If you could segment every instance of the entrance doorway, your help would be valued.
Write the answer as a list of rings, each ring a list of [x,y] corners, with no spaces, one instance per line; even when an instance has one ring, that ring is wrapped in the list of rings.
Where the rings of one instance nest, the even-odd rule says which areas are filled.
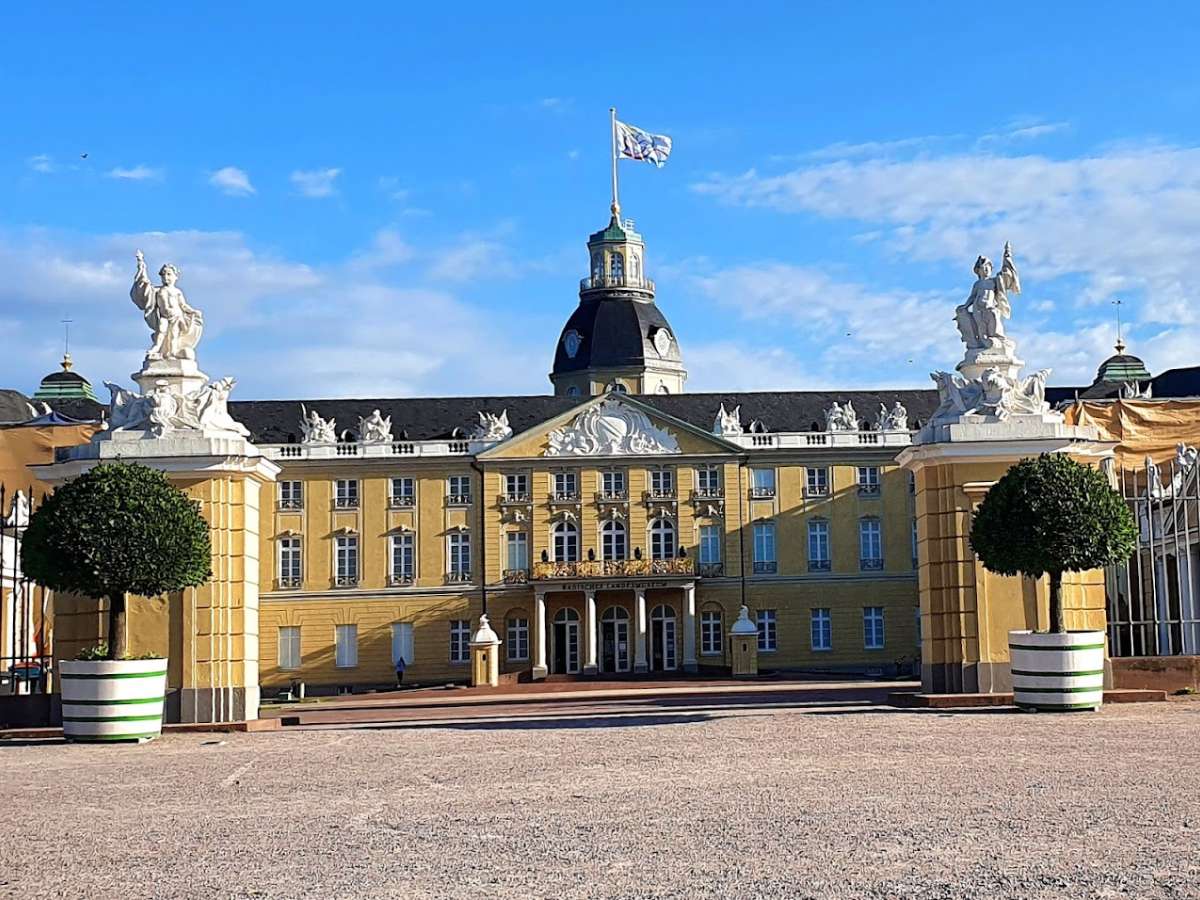
[[[579,614],[573,609],[565,608],[558,611],[554,617],[553,636],[552,672],[556,674],[576,674],[580,673],[579,634]]]
[[[650,625],[650,636],[651,651],[650,668],[654,671],[673,671],[677,669],[676,646],[676,616],[674,608],[669,605],[664,604],[655,607],[652,611]]]
[[[601,619],[601,648],[600,671],[604,673],[628,672],[630,667],[629,650],[629,615],[623,608],[614,606],[606,609]]]

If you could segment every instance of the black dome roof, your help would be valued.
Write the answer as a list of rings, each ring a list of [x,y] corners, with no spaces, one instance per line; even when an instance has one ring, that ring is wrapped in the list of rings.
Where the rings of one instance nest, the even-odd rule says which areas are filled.
[[[563,328],[556,349],[553,374],[571,373],[589,369],[640,366],[649,361],[668,360],[681,363],[678,342],[665,317],[654,303],[618,296],[601,295],[584,297]],[[659,356],[653,341],[655,333],[662,328],[671,334],[672,340],[665,356]],[[573,330],[582,338],[574,357],[569,356],[564,338]]]

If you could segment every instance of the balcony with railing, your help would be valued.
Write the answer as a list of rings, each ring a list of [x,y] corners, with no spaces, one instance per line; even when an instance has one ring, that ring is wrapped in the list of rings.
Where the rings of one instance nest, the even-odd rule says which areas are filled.
[[[773,486],[759,486],[751,487],[749,493],[750,499],[773,499],[776,495],[776,488]]]
[[[881,571],[884,567],[883,558],[864,558],[860,560],[860,571]]]
[[[389,508],[394,509],[412,509],[415,505],[415,497],[409,494],[390,495],[389,502]]]
[[[415,582],[415,577],[413,572],[394,572],[388,575],[388,586],[393,587],[397,587],[412,586]]]
[[[276,587],[280,590],[296,590],[301,588],[303,584],[303,578],[300,576],[284,576],[276,579]]]
[[[281,511],[299,511],[303,509],[303,502],[302,498],[282,498],[277,501],[277,509]]]
[[[643,501],[648,503],[651,502],[674,502],[677,498],[677,494],[674,487],[665,487],[661,488],[653,488],[643,492]]]
[[[810,559],[808,562],[808,571],[813,572],[827,572],[831,571],[831,561],[828,559]]]
[[[578,489],[572,489],[570,490],[556,490],[551,493],[550,500],[550,504],[578,504],[581,500],[581,495]]]
[[[499,495],[497,499],[498,505],[503,506],[526,505],[530,504],[531,500],[531,494],[527,491],[508,491]]]
[[[469,454],[473,445],[479,450],[493,445],[495,441],[446,440],[400,441],[377,443],[357,443],[349,442],[314,444],[291,443],[285,444],[265,444],[257,445],[267,458],[293,460],[321,460],[351,457],[374,458],[403,456],[408,457],[431,457],[465,455]]]
[[[502,574],[502,580],[505,585],[520,585],[528,583],[530,574],[528,568],[519,568],[515,569],[505,569]]]
[[[693,501],[712,500],[719,500],[724,498],[724,489],[721,487],[711,487],[707,488],[698,488],[691,491],[690,497]]]
[[[465,584],[471,582],[471,572],[468,570],[456,570],[445,573],[444,584]]]
[[[631,289],[653,293],[656,287],[652,280],[630,273],[614,275],[594,275],[580,280],[580,292],[605,289],[620,288]]]
[[[601,490],[596,492],[594,500],[598,503],[624,503],[628,501],[628,493],[627,489],[622,488],[620,489]]]
[[[334,580],[334,586],[340,588],[347,588],[356,587],[359,582],[359,577],[357,573],[349,574],[337,575]]]
[[[767,561],[754,561],[753,566],[753,574],[775,574],[777,571],[777,561],[773,560]]]
[[[457,507],[470,506],[472,501],[472,495],[468,493],[466,494],[451,494],[447,495],[446,502],[446,506]]]
[[[566,562],[540,562],[533,565],[532,577],[533,581],[603,578],[631,578],[665,576],[695,577],[696,572],[694,560],[689,557],[675,557],[668,559],[590,560]]]
[[[698,574],[702,577],[720,577],[724,575],[724,566],[722,562],[702,562],[698,564]]]
[[[359,508],[359,498],[356,496],[341,496],[334,499],[334,508],[340,510],[353,510]]]

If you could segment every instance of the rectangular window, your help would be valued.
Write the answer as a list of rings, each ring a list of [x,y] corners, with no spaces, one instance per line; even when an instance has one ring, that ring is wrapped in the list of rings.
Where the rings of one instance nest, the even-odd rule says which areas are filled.
[[[390,505],[394,508],[412,508],[415,503],[415,488],[414,477],[396,477],[391,479]]]
[[[506,632],[506,640],[507,660],[512,661],[523,661],[529,659],[529,622],[527,618],[508,618]]]
[[[335,483],[335,507],[341,509],[353,509],[359,507],[359,481],[352,479],[338,479]]]
[[[696,478],[697,492],[699,496],[712,498],[722,496],[720,476],[720,467],[713,465],[696,467]]]
[[[880,607],[865,607],[863,611],[864,649],[884,649],[884,609]]]
[[[858,493],[862,496],[878,496],[880,493],[880,472],[879,467],[874,466],[862,467],[857,467],[857,475]]]
[[[554,472],[554,498],[558,500],[573,500],[579,497],[577,472]]]
[[[828,486],[828,468],[822,467],[808,467],[806,473],[806,486],[805,490],[806,496],[813,497],[820,497],[827,496],[829,491]]]
[[[352,624],[335,625],[335,666],[339,668],[349,668],[358,666],[357,625]]]
[[[718,655],[722,654],[723,642],[722,615],[720,611],[706,611],[701,613],[701,653],[707,655]]]
[[[464,580],[470,576],[471,568],[471,556],[470,535],[466,532],[452,532],[448,537],[448,552],[449,574]]]
[[[528,540],[525,532],[508,532],[506,536],[506,571],[520,571],[528,568]]]
[[[829,571],[831,567],[830,562],[829,523],[824,520],[809,520],[808,525],[808,567],[810,571]]]
[[[832,633],[831,610],[827,608],[817,608],[811,610],[811,649],[815,651],[830,651],[832,647]]]
[[[358,583],[358,536],[349,536],[343,535],[336,538],[336,585],[341,586],[352,586]]]
[[[651,496],[657,498],[669,498],[675,496],[674,479],[674,471],[670,469],[655,469],[650,471],[650,480]]]
[[[622,471],[606,471],[602,473],[602,493],[607,497],[615,499],[623,499],[626,495],[625,473]]]
[[[301,537],[286,537],[278,539],[279,566],[278,575],[280,587],[300,587],[302,582]]]
[[[916,518],[913,518],[911,525],[911,544],[912,564],[913,570],[919,567],[918,542],[918,528]]]
[[[414,535],[410,532],[391,535],[391,579],[393,584],[409,584],[414,580],[415,568]]]
[[[283,669],[298,669],[301,664],[301,631],[300,626],[281,626],[278,630],[278,668]]]
[[[759,522],[754,524],[753,535],[754,569],[755,573],[774,573],[776,569],[775,524],[771,522]]]
[[[392,624],[392,643],[391,660],[393,667],[399,658],[403,658],[407,666],[414,662],[415,656],[413,637],[413,624],[409,622],[397,622]]]
[[[770,609],[761,609],[756,612],[756,621],[758,633],[758,651],[763,652],[775,651],[777,647],[776,610]]]
[[[529,489],[528,476],[525,474],[509,474],[505,476],[505,493],[506,499],[510,502],[523,502],[529,499]]]
[[[721,560],[721,537],[720,526],[714,525],[702,525],[699,531],[699,562],[703,565],[719,564]]]
[[[303,482],[296,480],[278,481],[278,505],[280,509],[298,510],[303,508]]]
[[[615,521],[608,521],[601,528],[602,559],[606,561],[618,561],[625,560],[627,551],[626,530],[622,523]]]
[[[865,570],[878,570],[883,568],[881,533],[881,524],[878,519],[870,518],[861,519],[859,524],[860,536],[860,569]]]
[[[453,505],[468,505],[471,501],[470,475],[452,475],[447,478],[447,488],[448,502]]]
[[[751,470],[751,497],[756,498],[773,498],[776,494],[776,473],[774,468],[756,468]]]
[[[465,663],[469,661],[469,620],[452,620],[450,624],[450,663]]]

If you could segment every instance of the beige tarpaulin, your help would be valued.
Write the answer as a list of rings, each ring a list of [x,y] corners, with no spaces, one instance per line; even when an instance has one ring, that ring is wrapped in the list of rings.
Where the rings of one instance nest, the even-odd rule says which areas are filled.
[[[71,446],[86,443],[99,428],[95,423],[74,425],[14,425],[0,428],[0,485],[4,486],[6,496],[10,497],[16,491],[28,492],[31,487],[37,497],[46,493],[46,486],[38,481],[28,466],[54,462],[54,448]]]
[[[1159,463],[1174,457],[1179,442],[1194,446],[1200,445],[1200,400],[1132,400],[1118,399],[1102,401],[1075,401],[1065,411],[1068,424],[1093,425],[1099,429],[1102,439],[1119,442],[1115,450],[1118,466],[1128,468],[1142,466],[1147,455]]]

